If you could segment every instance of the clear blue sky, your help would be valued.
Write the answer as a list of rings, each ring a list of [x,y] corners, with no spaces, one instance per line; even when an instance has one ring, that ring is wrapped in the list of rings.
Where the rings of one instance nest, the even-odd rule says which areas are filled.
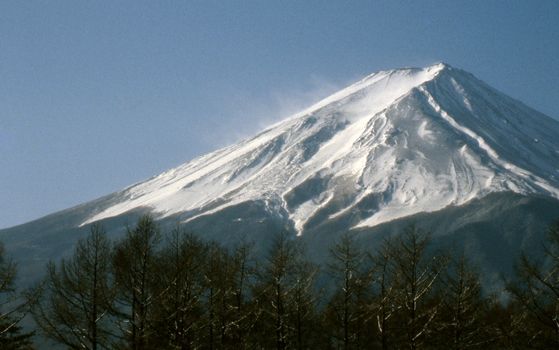
[[[380,69],[408,66],[424,66],[441,60],[467,70],[495,87],[555,118],[559,118],[559,1],[171,1],[4,1],[0,2],[0,227],[8,227],[87,201],[137,182],[243,137],[364,75]]]

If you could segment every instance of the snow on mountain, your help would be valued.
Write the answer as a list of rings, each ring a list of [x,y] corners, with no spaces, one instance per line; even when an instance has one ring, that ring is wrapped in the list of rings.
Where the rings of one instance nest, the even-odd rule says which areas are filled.
[[[366,215],[354,228],[368,227],[421,212],[437,211],[451,205],[460,205],[495,192],[511,191],[521,194],[536,194],[559,198],[559,123],[498,92],[468,73],[444,64],[438,64],[425,68],[406,68],[375,73],[262,132],[255,137],[196,159],[115,194],[81,225],[122,214],[139,207],[147,207],[159,218],[179,213],[185,222],[243,202],[263,200],[272,212],[285,211],[297,231],[303,234],[306,223],[326,207],[335,209],[328,212],[331,219],[353,210],[365,211]]]

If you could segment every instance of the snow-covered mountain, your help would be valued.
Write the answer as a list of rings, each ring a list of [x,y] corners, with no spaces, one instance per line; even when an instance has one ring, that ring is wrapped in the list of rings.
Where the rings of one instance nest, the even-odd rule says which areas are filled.
[[[315,256],[320,256],[341,231],[353,230],[369,240],[375,232],[395,230],[401,223],[413,220],[423,222],[440,237],[452,237],[477,255],[482,263],[492,265],[492,270],[501,270],[509,253],[538,243],[531,237],[555,216],[559,217],[559,123],[492,88],[469,73],[442,63],[424,68],[409,68],[378,72],[367,77],[249,139],[201,157],[116,193],[22,226],[0,231],[0,237],[30,261],[39,262],[59,255],[61,247],[67,252],[91,223],[101,221],[118,232],[117,227],[139,213],[150,212],[163,223],[180,223],[206,236],[226,242],[234,241],[239,234],[248,235],[251,240],[264,240],[264,232],[280,229],[290,230],[311,246]],[[516,225],[514,234],[496,232],[508,227],[504,217]],[[487,245],[496,243],[502,251],[489,254]],[[488,233],[479,237],[481,228]]]
[[[451,205],[460,205],[493,192],[511,191],[523,194],[541,194],[559,198],[559,127],[557,123],[494,90],[468,73],[442,63],[422,69],[400,69],[375,73],[329,97],[304,111],[266,130],[255,137],[194,160],[120,192],[115,202],[86,219],[83,224],[122,214],[139,207],[149,207],[158,218],[184,212],[184,222],[248,201],[265,200],[271,210],[285,212],[299,234],[303,234],[306,223],[324,208],[334,203],[339,203],[328,218],[334,218],[372,201],[376,203],[375,208],[352,227],[367,227],[421,212],[437,211]]]

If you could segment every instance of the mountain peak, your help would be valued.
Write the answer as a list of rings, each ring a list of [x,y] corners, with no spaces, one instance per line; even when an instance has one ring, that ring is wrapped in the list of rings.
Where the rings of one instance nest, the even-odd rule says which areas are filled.
[[[380,74],[387,73],[387,74],[399,72],[403,72],[405,74],[411,74],[423,71],[426,72],[431,73],[431,77],[435,77],[437,73],[443,70],[447,69],[449,70],[454,68],[446,62],[440,61],[424,67],[417,67],[413,66],[397,68],[387,70],[383,70],[375,72],[367,76],[368,77],[374,76]]]
[[[435,69],[441,69],[439,70],[446,69],[452,69],[453,67],[449,64],[443,61],[440,61],[426,68]]]
[[[291,116],[288,120],[304,116],[312,113],[326,106],[337,103],[355,94],[369,95],[373,101],[369,101],[370,106],[379,110],[386,107],[393,102],[399,97],[425,82],[434,78],[445,66],[441,64],[435,64],[435,65],[423,68],[419,68],[413,67],[379,71],[366,76],[360,80],[338,91],[303,110]],[[284,120],[272,126],[276,126],[287,121]]]
[[[559,198],[559,127],[557,123],[494,90],[472,76],[442,62],[425,68],[405,68],[374,73],[251,138],[197,159],[113,195],[90,216],[83,224],[122,214],[137,208],[148,208],[159,216],[179,215],[184,221],[189,221],[249,202],[260,202],[274,215],[286,218],[299,234],[324,221],[346,219],[350,227],[367,227],[422,212],[431,212],[453,205],[461,205],[494,192],[510,191],[522,194],[537,194]]]
[[[123,225],[148,212],[166,229],[179,223],[185,230],[233,247],[241,240],[253,241],[258,252],[265,251],[274,233],[281,231],[297,233],[315,262],[322,263],[342,232],[356,232],[360,243],[374,248],[387,235],[400,233],[403,226],[413,222],[432,232],[437,245],[463,247],[465,252],[489,272],[485,280],[493,283],[512,267],[511,257],[528,247],[526,241],[536,247],[546,224],[556,217],[559,207],[559,123],[492,88],[469,73],[442,63],[423,68],[407,68],[383,71],[370,75],[253,137],[203,156],[116,193],[11,229],[0,231],[6,245],[18,258],[23,278],[32,282],[47,261],[69,256],[88,223],[100,221],[114,239],[123,234]]]

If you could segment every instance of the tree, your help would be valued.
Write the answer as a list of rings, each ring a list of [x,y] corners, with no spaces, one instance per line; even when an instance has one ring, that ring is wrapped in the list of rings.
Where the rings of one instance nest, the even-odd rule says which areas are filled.
[[[448,349],[460,350],[481,348],[485,347],[495,338],[488,333],[487,314],[490,303],[482,297],[481,283],[477,272],[470,264],[464,254],[454,255],[459,258],[453,258],[447,270],[441,278],[441,291],[438,296],[443,299],[439,314],[438,327],[440,335],[440,343]]]
[[[258,310],[255,315],[258,319],[258,324],[254,332],[260,334],[256,341],[261,347],[281,350],[293,347],[303,346],[303,339],[309,335],[308,331],[312,306],[312,298],[310,294],[314,286],[312,274],[312,270],[307,268],[309,264],[302,259],[302,251],[287,233],[280,233],[274,239],[266,257],[264,265],[258,272],[256,284],[253,289],[254,301]],[[274,337],[270,337],[273,333]]]
[[[484,298],[488,305],[488,309],[483,320],[483,326],[492,338],[486,349],[508,349],[512,350],[541,349],[540,347],[535,347],[529,344],[533,342],[533,338],[538,334],[537,324],[531,323],[527,323],[523,316],[523,307],[514,298],[505,302],[496,295]]]
[[[251,245],[242,243],[235,248],[227,249],[213,242],[208,244],[205,262],[203,270],[204,301],[205,317],[204,322],[206,330],[204,345],[211,349],[215,348],[224,349],[241,349],[249,346],[247,336],[251,331],[254,325],[254,310],[248,302],[247,290],[253,281],[254,273],[254,268],[251,256]]]
[[[233,288],[231,277],[228,271],[230,267],[229,257],[226,250],[215,243],[209,244],[203,274],[203,282],[205,294],[206,325],[207,333],[205,337],[205,343],[209,349],[213,349],[217,347],[222,348],[227,341],[229,333],[229,322],[232,316]]]
[[[331,325],[335,342],[341,345],[343,349],[360,348],[363,342],[362,336],[367,333],[365,324],[366,316],[366,306],[369,302],[370,282],[370,270],[365,264],[365,256],[355,240],[353,235],[346,233],[340,239],[330,252],[331,261],[328,267],[335,289],[326,309],[328,321]]]
[[[150,215],[144,215],[138,221],[137,225],[132,229],[128,229],[125,237],[116,247],[113,259],[113,265],[118,293],[116,298],[119,307],[115,314],[119,319],[119,326],[123,333],[125,341],[131,349],[140,350],[151,348],[150,339],[154,334],[153,319],[154,310],[153,306],[155,302],[165,291],[165,286],[161,289],[158,250],[161,239],[161,235],[159,229]]]
[[[187,233],[176,227],[171,233],[169,240],[162,250],[159,269],[160,283],[166,290],[157,300],[154,308],[156,336],[157,342],[163,347],[173,349],[195,349],[199,344],[202,325],[203,309],[202,299],[203,291],[203,271],[206,261],[207,245],[195,236]]]
[[[229,326],[230,330],[230,342],[231,348],[242,349],[248,347],[248,335],[253,331],[256,321],[254,305],[251,301],[252,297],[249,293],[252,286],[253,286],[256,273],[255,261],[253,255],[253,244],[242,242],[234,248],[229,273],[233,289],[233,310],[234,314],[233,319]]]
[[[369,256],[373,266],[372,269],[373,297],[370,306],[370,308],[380,340],[380,347],[384,350],[388,349],[391,336],[391,321],[396,311],[395,298],[394,281],[391,251],[392,242],[389,240],[385,240],[375,254]]]
[[[317,297],[316,284],[316,277],[318,270],[316,266],[309,262],[301,259],[295,267],[294,274],[294,280],[292,292],[292,304],[293,310],[290,317],[290,322],[293,326],[293,333],[291,342],[294,349],[300,350],[313,348],[319,344],[312,343],[317,341],[317,330],[316,326],[319,321],[316,309]]]
[[[401,346],[414,350],[422,347],[428,334],[433,331],[433,321],[439,310],[440,298],[434,297],[435,287],[444,268],[446,258],[441,255],[433,256],[428,254],[427,250],[430,240],[429,234],[412,225],[407,227],[393,242],[391,248],[391,253],[396,294],[395,299],[395,305],[398,310],[399,323],[403,325],[401,330],[405,337]]]
[[[516,280],[508,283],[507,288],[514,300],[523,306],[523,323],[527,325],[537,324],[539,326],[531,328],[528,345],[535,347],[559,349],[559,221],[548,227],[547,241],[544,245],[544,260],[535,262],[523,253],[516,267]]]
[[[33,310],[34,319],[45,336],[72,349],[90,349],[94,350],[111,348],[114,338],[109,313],[113,306],[114,290],[111,272],[111,246],[102,227],[97,224],[91,226],[90,235],[78,242],[73,256],[68,260],[62,260],[58,265],[52,261],[48,266],[48,270],[44,285],[44,294]]]
[[[0,243],[0,348],[8,350],[25,349],[32,349],[31,337],[33,336],[33,332],[29,333],[23,332],[21,327],[20,322],[28,312],[31,305],[35,302],[37,294],[32,292],[27,298],[21,296],[17,291],[14,285],[17,273],[16,264],[10,259],[5,256],[4,244]]]

